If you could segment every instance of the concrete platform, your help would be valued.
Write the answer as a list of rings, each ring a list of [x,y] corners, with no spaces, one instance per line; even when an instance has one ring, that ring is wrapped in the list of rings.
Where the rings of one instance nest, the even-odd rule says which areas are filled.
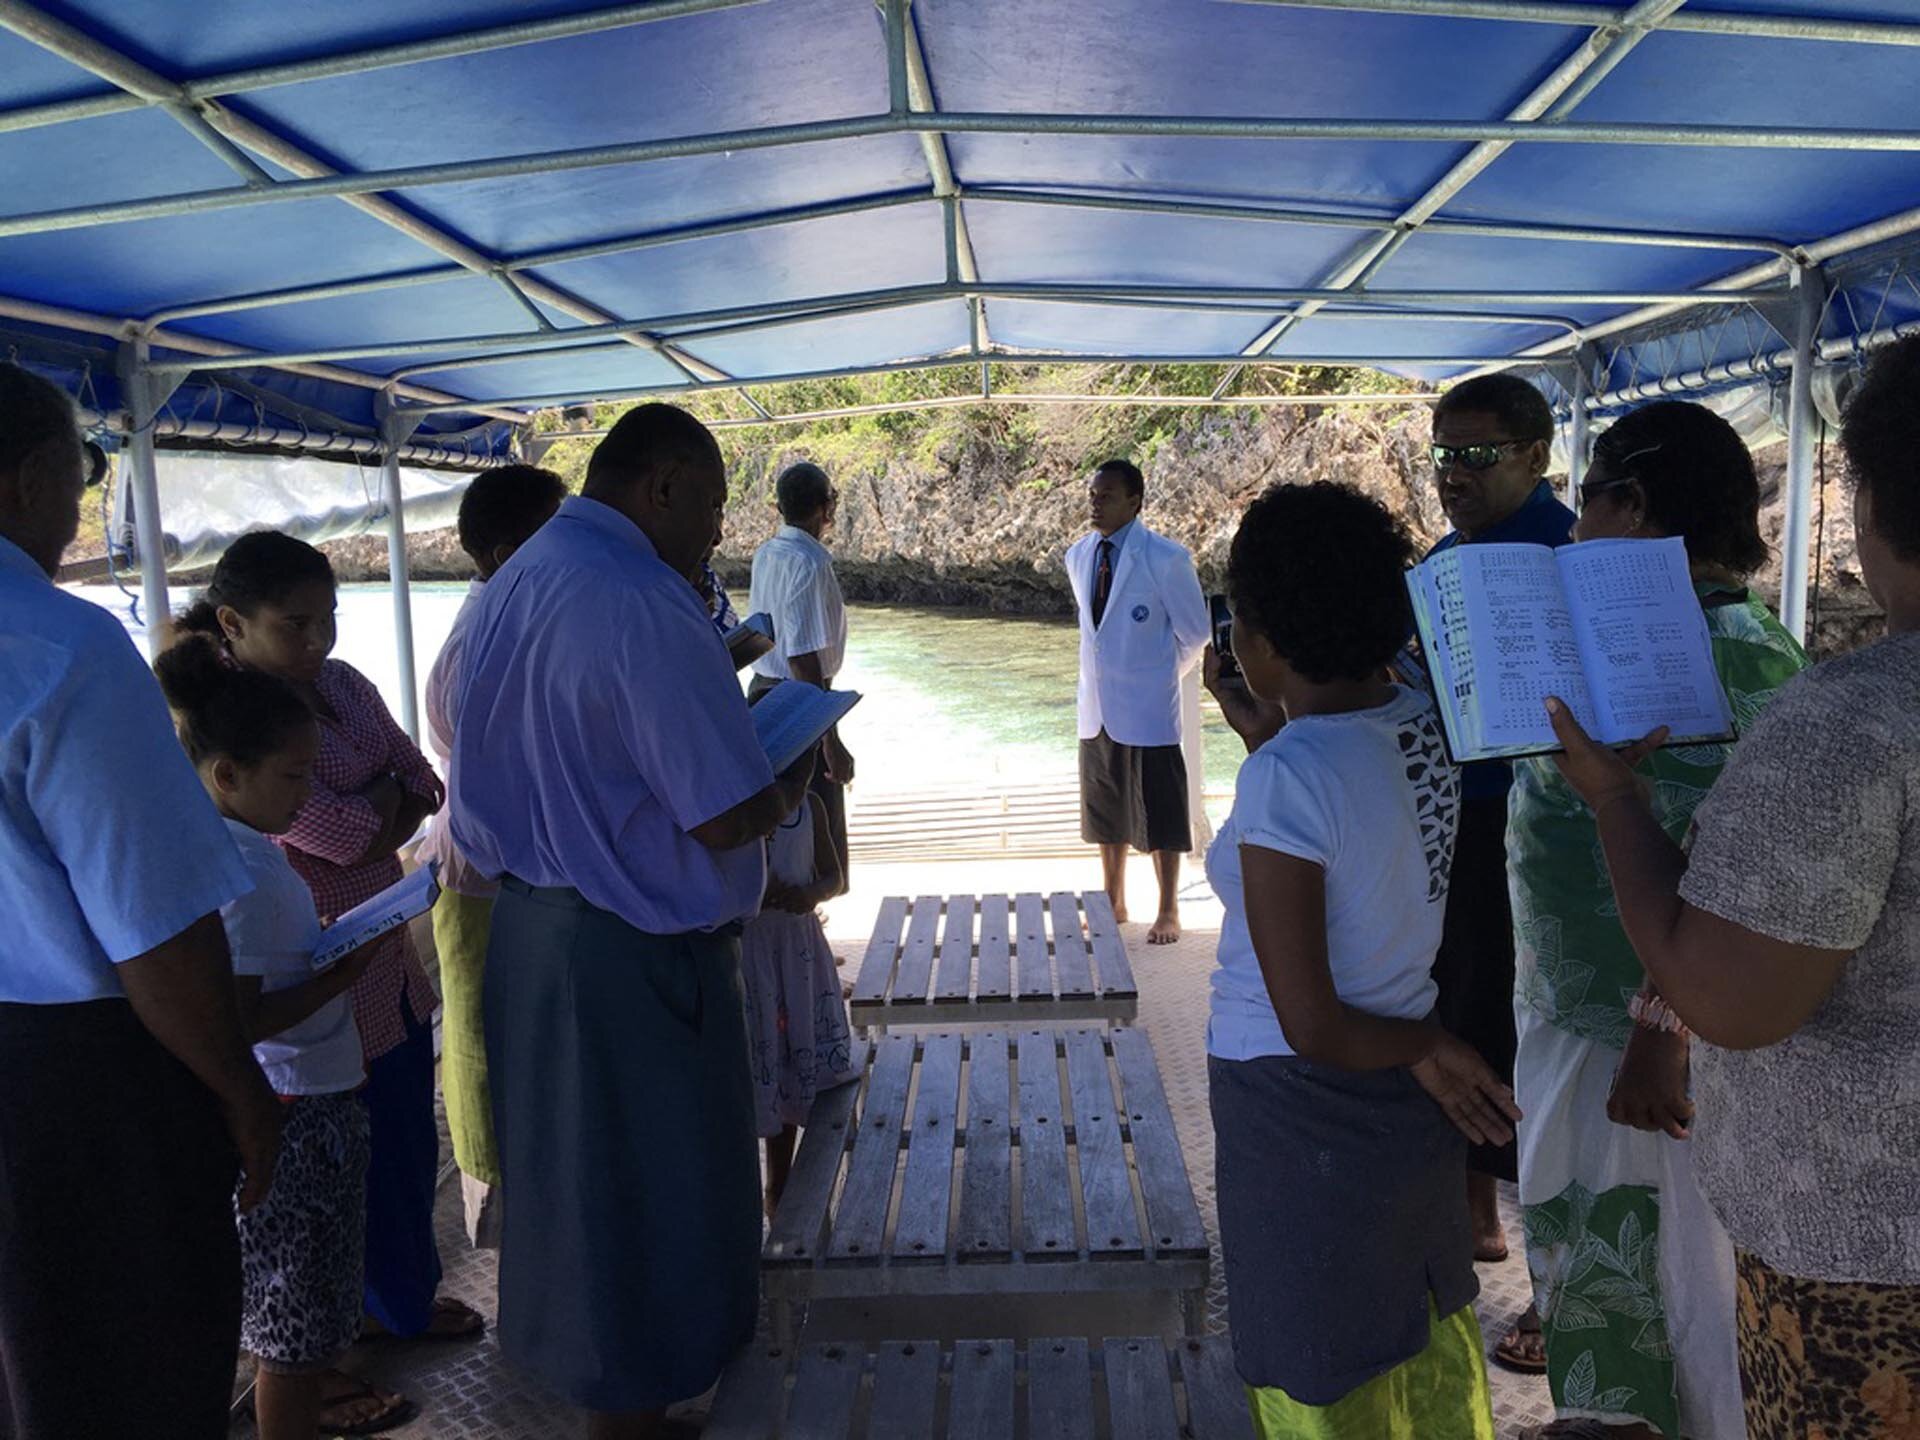
[[[1129,870],[1132,921],[1124,928],[1140,993],[1138,1022],[1151,1036],[1213,1254],[1215,1281],[1207,1296],[1208,1329],[1224,1332],[1226,1294],[1219,1264],[1211,1128],[1207,1112],[1204,1038],[1209,974],[1221,912],[1196,867],[1188,872],[1183,890],[1184,937],[1175,946],[1147,947],[1145,937],[1154,895],[1150,864],[1140,857]],[[403,1346],[389,1343],[362,1345],[350,1359],[349,1367],[420,1402],[420,1416],[389,1434],[408,1440],[568,1440],[584,1434],[581,1418],[506,1365],[490,1335],[477,1343]],[[1090,853],[1085,861],[1018,860],[890,866],[854,864],[855,890],[827,907],[828,932],[849,983],[864,951],[881,898],[893,894],[1071,890],[1098,883],[1098,860]],[[496,1256],[468,1249],[461,1226],[458,1186],[450,1182],[442,1187],[438,1221],[448,1291],[491,1316],[495,1310]],[[1512,1259],[1481,1267],[1480,1323],[1491,1346],[1527,1302],[1528,1288],[1516,1211],[1510,1190],[1506,1197]],[[1545,1381],[1489,1367],[1499,1440],[1527,1440],[1553,1416]],[[234,1435],[252,1435],[251,1423],[239,1420]],[[703,1401],[685,1408],[691,1416],[704,1412]]]

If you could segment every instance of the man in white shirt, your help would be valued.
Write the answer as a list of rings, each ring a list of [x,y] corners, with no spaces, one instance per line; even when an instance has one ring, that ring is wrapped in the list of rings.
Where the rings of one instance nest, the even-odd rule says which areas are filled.
[[[0,1436],[224,1435],[240,1330],[240,1263],[234,1224],[235,1173],[245,1172],[238,1203],[246,1210],[267,1194],[278,1149],[281,1108],[242,1034],[221,907],[253,888],[248,870],[177,741],[156,682],[114,616],[50,583],[76,530],[88,470],[71,403],[53,384],[0,362],[0,912],[7,934],[0,946]]]
[[[418,858],[434,863],[441,892],[431,915],[443,997],[441,1081],[453,1151],[460,1173],[469,1240],[477,1247],[499,1247],[499,1163],[490,1110],[482,1013],[482,979],[497,883],[478,873],[452,842],[450,802],[433,821]],[[459,542],[478,572],[428,677],[424,695],[428,742],[446,774],[454,745],[455,703],[466,637],[485,584],[528,538],[552,517],[567,494],[565,482],[551,471],[528,465],[510,465],[479,473],[462,496],[457,522]]]
[[[824,469],[804,460],[788,467],[776,480],[776,500],[784,523],[774,536],[759,547],[753,558],[748,614],[765,613],[773,620],[775,647],[753,663],[750,694],[755,696],[779,682],[794,678],[827,690],[844,662],[847,634],[844,600],[832,566],[832,555],[821,539],[836,518],[837,494]],[[854,779],[854,761],[834,729],[827,734],[811,791],[825,811],[840,864],[843,894],[850,875],[844,790]]]
[[[1125,870],[1128,847],[1153,853],[1159,892],[1158,911],[1147,936],[1150,944],[1170,944],[1180,937],[1178,894],[1180,856],[1192,848],[1187,771],[1181,748],[1181,681],[1201,657],[1209,637],[1209,615],[1191,555],[1183,546],[1149,529],[1139,518],[1144,502],[1144,477],[1130,461],[1118,459],[1101,464],[1089,483],[1089,512],[1094,531],[1069,547],[1064,561],[1075,598],[1081,632],[1078,710],[1083,839],[1100,846],[1106,890],[1119,920],[1126,921]]]

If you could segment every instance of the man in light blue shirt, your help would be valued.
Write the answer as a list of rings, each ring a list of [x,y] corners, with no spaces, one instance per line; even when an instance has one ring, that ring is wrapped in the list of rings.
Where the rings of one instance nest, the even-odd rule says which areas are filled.
[[[484,1008],[489,1074],[504,1191],[499,1333],[506,1355],[591,1416],[595,1440],[659,1435],[666,1406],[706,1390],[755,1326],[760,1233],[759,1176],[738,969],[738,923],[757,909],[765,885],[764,839],[802,801],[812,757],[774,779],[731,665],[693,581],[717,535],[727,491],[719,446],[697,419],[666,405],[647,405],[624,415],[591,457],[585,486],[495,574],[475,605],[453,717],[452,836],[477,869],[502,880],[485,968]]]
[[[232,1211],[236,1147],[244,1170],[243,1206],[265,1196],[278,1150],[279,1108],[241,1032],[220,906],[252,889],[246,868],[176,740],[156,683],[114,617],[50,583],[76,527],[88,470],[70,403],[56,387],[14,365],[0,364],[0,913],[7,925],[0,943],[0,1434],[223,1436],[238,1343],[240,1271]]]

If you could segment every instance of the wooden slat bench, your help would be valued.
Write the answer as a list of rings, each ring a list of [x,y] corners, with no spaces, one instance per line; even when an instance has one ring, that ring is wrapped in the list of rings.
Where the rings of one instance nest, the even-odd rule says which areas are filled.
[[[1189,1334],[1198,1330],[1209,1266],[1208,1246],[1154,1055],[1143,1030],[1063,1028],[959,1033],[915,1029],[884,1034],[873,1042],[862,1078],[821,1095],[815,1103],[763,1253],[763,1281],[778,1339],[791,1340],[801,1305],[814,1300],[882,1301],[889,1297],[1073,1294],[1122,1291],[1176,1293]]]
[[[1246,1393],[1236,1373],[1227,1336],[1209,1336],[1167,1341],[1160,1338],[985,1340],[880,1342],[869,1349],[858,1343],[752,1348],[729,1367],[715,1396],[704,1440],[1017,1440],[1253,1440]]]
[[[1105,892],[1093,891],[1078,895],[1071,893],[904,898],[885,899],[850,998],[850,1016],[856,1025],[881,1028],[897,1024],[1016,1023],[1093,1020],[1127,1024],[1137,1015],[1138,993],[1124,941]]]

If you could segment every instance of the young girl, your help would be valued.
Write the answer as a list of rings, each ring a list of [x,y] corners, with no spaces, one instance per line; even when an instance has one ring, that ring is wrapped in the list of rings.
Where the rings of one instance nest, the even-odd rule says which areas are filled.
[[[768,841],[769,881],[760,913],[744,925],[741,964],[751,1074],[756,1088],[757,1132],[767,1143],[766,1211],[773,1215],[791,1167],[797,1127],[804,1123],[816,1093],[853,1080],[850,1029],[833,955],[814,907],[840,892],[840,872],[824,812],[808,799],[780,827]]]
[[[161,656],[155,667],[185,747],[248,865],[255,889],[221,909],[234,961],[242,1021],[263,1071],[285,1104],[281,1155],[271,1192],[256,1208],[237,1214],[243,1273],[242,1344],[258,1361],[255,1409],[262,1440],[309,1440],[318,1435],[324,1374],[358,1335],[360,1323],[368,1126],[356,1092],[365,1078],[362,1048],[346,992],[368,966],[373,950],[365,946],[316,976],[309,960],[322,930],[309,891],[268,837],[286,831],[307,800],[320,736],[312,712],[288,686],[273,677],[232,667],[210,639],[192,636]]]
[[[308,888],[323,923],[403,878],[398,853],[445,798],[431,765],[390,715],[374,685],[350,665],[329,657],[335,642],[335,585],[330,563],[316,548],[276,531],[243,535],[225,552],[202,599],[177,621],[180,630],[210,636],[236,665],[280,679],[308,704],[320,727],[310,797],[277,843]],[[478,1335],[484,1321],[469,1306],[434,1298],[442,1275],[432,1222],[438,1164],[431,1020],[436,1001],[406,926],[375,940],[364,972],[352,989],[352,1006],[366,1054],[367,1078],[361,1097],[369,1119],[371,1152],[367,1192],[365,1307],[373,1326],[392,1335],[461,1338]],[[340,1430],[371,1423],[360,1404],[348,1410],[330,1404],[323,1422]],[[341,1374],[332,1386],[347,1389],[354,1383]]]

